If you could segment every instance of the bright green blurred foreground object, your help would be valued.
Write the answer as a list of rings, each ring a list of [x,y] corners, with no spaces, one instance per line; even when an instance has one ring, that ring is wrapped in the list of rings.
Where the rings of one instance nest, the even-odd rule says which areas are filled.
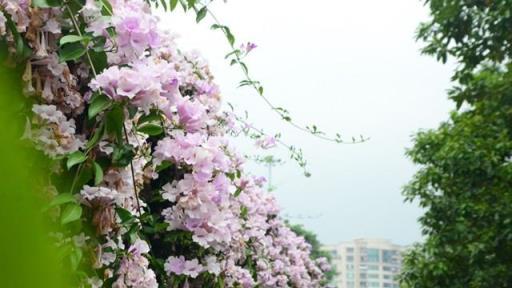
[[[0,123],[1,127],[0,138],[0,276],[0,287],[11,288],[70,287],[64,283],[64,277],[57,259],[57,250],[52,244],[48,236],[49,232],[41,215],[41,208],[42,202],[38,193],[33,189],[35,176],[33,169],[28,169],[35,160],[20,144],[20,138],[23,120],[19,118],[21,114],[15,112],[21,107],[23,99],[21,92],[21,73],[23,67],[19,67],[15,70],[5,66],[5,47],[0,46]]]

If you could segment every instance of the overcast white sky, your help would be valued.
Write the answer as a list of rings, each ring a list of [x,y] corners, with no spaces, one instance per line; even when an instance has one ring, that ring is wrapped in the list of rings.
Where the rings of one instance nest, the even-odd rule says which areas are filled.
[[[225,99],[248,111],[253,123],[270,133],[283,132],[283,140],[303,148],[313,176],[309,178],[302,177],[302,171],[291,161],[273,169],[273,181],[279,189],[275,192],[285,213],[292,222],[301,223],[318,234],[321,241],[329,244],[360,237],[386,238],[401,244],[409,244],[422,238],[417,220],[422,211],[414,205],[402,202],[401,187],[408,182],[416,169],[404,155],[405,148],[411,146],[411,135],[420,129],[433,128],[448,117],[448,112],[455,107],[446,97],[452,66],[444,66],[427,56],[421,56],[419,52],[421,45],[414,42],[414,32],[419,22],[427,18],[427,8],[418,0],[316,0],[230,0],[227,4],[221,2],[211,6],[218,18],[232,29],[238,41],[252,41],[259,46],[247,61],[254,78],[263,82],[267,96],[278,105],[288,108],[296,122],[307,124],[315,123],[325,131],[349,136],[362,134],[372,138],[369,142],[358,145],[338,145],[324,142],[290,127],[269,110],[252,90],[235,88],[242,78],[239,70],[229,66],[224,57],[229,48],[220,32],[210,30],[211,21],[208,17],[200,25],[196,25],[192,14],[173,13],[161,14],[165,27],[181,36],[178,42],[182,48],[199,50],[208,60]],[[250,165],[252,172],[267,176],[266,168]],[[272,153],[283,159],[287,158],[286,150],[274,149]],[[240,150],[250,152],[254,147],[240,143]]]

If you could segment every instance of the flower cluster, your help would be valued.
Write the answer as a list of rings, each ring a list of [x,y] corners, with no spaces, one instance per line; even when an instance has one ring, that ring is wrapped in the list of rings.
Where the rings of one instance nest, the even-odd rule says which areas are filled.
[[[37,147],[51,157],[57,157],[72,153],[83,147],[84,143],[80,140],[80,136],[75,134],[76,125],[74,119],[67,119],[65,115],[53,105],[35,105],[31,108],[34,114],[34,123],[35,127],[28,126],[25,136],[34,139]]]
[[[75,245],[70,251],[85,249],[96,252],[91,259],[77,259],[76,254],[70,255],[76,268],[87,266],[88,278],[78,277],[82,285],[94,287],[187,287],[201,287],[208,282],[231,287],[320,287],[328,265],[322,260],[311,259],[309,246],[303,238],[294,234],[279,217],[279,209],[273,196],[262,189],[264,179],[250,176],[243,169],[244,158],[228,143],[226,135],[236,130],[232,115],[221,111],[220,92],[206,63],[198,54],[179,51],[171,34],[161,29],[147,2],[142,0],[87,1],[79,7],[29,7],[29,1],[0,0],[0,35],[4,35],[11,47],[18,47],[14,38],[23,35],[25,43],[32,49],[23,78],[26,92],[37,103],[32,106],[33,121],[27,125],[27,137],[52,160],[58,163],[66,162],[66,169],[55,169],[61,176],[73,178],[71,186],[57,187],[60,193],[53,201],[64,206],[61,222],[82,221],[95,229],[81,229],[79,224],[69,228],[69,236],[87,234],[79,246]],[[276,139],[272,137],[258,140],[258,145],[264,148],[275,147]],[[257,46],[249,42],[243,49],[248,53]],[[12,21],[16,30],[7,28]]]

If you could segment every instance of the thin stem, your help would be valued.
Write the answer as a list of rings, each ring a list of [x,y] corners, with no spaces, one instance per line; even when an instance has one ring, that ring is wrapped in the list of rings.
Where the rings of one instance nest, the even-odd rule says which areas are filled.
[[[138,192],[136,186],[136,182],[133,164],[133,161],[130,161],[130,165],[132,178],[134,193],[136,199],[137,209],[140,217],[142,214],[140,208],[140,201],[138,196]],[[123,123],[123,128],[125,136],[127,142],[128,144],[129,140],[127,130],[125,125]]]
[[[109,9],[108,5],[105,4],[105,0],[101,0],[101,1],[103,5],[103,7],[107,12],[111,17],[113,14],[113,12]]]
[[[78,178],[78,177],[80,174],[83,166],[83,162],[81,163],[80,163],[77,169],[77,172],[76,172],[74,177],[73,180],[70,191],[70,192],[72,195],[75,188],[76,182]]]
[[[240,57],[238,53],[233,53],[237,64],[242,71],[246,79],[252,88],[260,95],[263,100],[271,109],[273,111],[292,126],[297,129],[312,135],[323,140],[334,142],[341,144],[359,144],[367,141],[370,138],[361,138],[361,140],[349,142],[342,141],[341,138],[334,138],[325,136],[320,132],[315,132],[294,122],[289,119],[285,119],[289,116],[281,112],[279,108],[274,105],[268,98],[264,96],[260,89],[261,86],[257,86],[255,81],[253,81],[249,74],[247,69],[244,68]],[[217,25],[225,27],[218,19],[215,15],[211,10],[207,8],[207,11]],[[231,43],[228,38],[228,42],[233,51],[235,50],[234,44]],[[198,9],[195,7],[193,7],[197,14]],[[225,30],[224,33],[227,37],[227,33]]]
[[[306,175],[310,175],[306,168],[307,164],[303,157],[301,148],[298,150],[292,146],[289,145],[284,142],[278,138],[277,137],[276,142],[285,148],[290,152],[291,158],[292,159],[296,161],[298,165],[302,168],[305,174]],[[270,135],[269,135],[262,130],[255,127],[245,121],[237,115],[233,114],[236,120],[242,123],[246,127],[254,131],[260,135],[261,136],[265,136],[270,137]]]
[[[70,16],[72,22],[79,36],[81,37],[83,36],[77,22],[71,9],[69,6],[70,5],[65,5],[68,12]],[[94,76],[96,77],[97,75],[97,73],[92,61],[92,59],[88,50],[86,46],[86,55],[92,71]]]

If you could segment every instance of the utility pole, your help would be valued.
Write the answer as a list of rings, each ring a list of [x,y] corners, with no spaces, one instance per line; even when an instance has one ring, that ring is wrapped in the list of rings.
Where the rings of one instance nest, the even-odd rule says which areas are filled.
[[[282,165],[285,162],[271,155],[267,155],[269,156],[261,157],[257,157],[256,160],[259,163],[261,163],[266,166],[268,170],[267,185],[267,189],[269,192],[274,190],[275,188],[272,184],[272,168],[278,165]]]

